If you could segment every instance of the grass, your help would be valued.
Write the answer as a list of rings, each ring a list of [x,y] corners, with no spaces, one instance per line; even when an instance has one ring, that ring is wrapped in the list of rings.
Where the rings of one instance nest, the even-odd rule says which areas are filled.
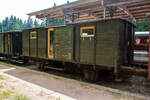
[[[32,100],[30,98],[22,94],[17,94],[16,93],[15,98],[14,100]]]
[[[8,97],[14,92],[10,90],[6,91],[3,92],[4,97]]]
[[[11,68],[15,67],[15,66],[4,62],[0,62],[1,65],[4,65]]]
[[[62,79],[56,76],[52,77],[57,80],[61,80]]]
[[[4,75],[0,74],[0,80],[6,80],[6,77]]]
[[[121,99],[121,95],[120,94],[116,94],[114,97],[118,99]]]
[[[54,97],[50,95],[49,94],[48,99],[53,100],[54,98]]]
[[[6,91],[2,90],[4,91],[0,90],[0,100],[31,100],[31,99],[26,96],[25,96],[22,94],[18,94],[11,90],[4,90]],[[4,84],[3,86],[2,82],[0,82],[0,89],[4,88]],[[12,98],[13,98],[14,99],[12,99]]]
[[[43,90],[41,90],[39,94],[39,96],[44,96],[44,94],[45,94]]]
[[[0,82],[0,88],[3,88],[4,86],[2,82]]]
[[[54,98],[54,97],[49,95],[48,98],[48,99],[53,100],[61,100],[60,97],[60,95],[58,98]]]
[[[58,100],[60,100],[60,96],[59,95]]]
[[[88,85],[84,83],[80,83],[81,86],[83,87],[88,86]]]
[[[10,90],[5,91],[1,91],[0,89],[0,100],[32,100],[30,98],[22,94],[17,94],[14,92]],[[10,99],[13,98],[15,99]]]
[[[5,92],[0,91],[0,100],[4,100],[5,99],[10,98],[10,97],[13,92],[10,90],[6,91],[3,91]]]

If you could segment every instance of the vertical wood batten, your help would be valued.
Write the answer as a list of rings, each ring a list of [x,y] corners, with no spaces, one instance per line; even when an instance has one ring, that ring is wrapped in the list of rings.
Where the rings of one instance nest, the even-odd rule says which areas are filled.
[[[150,40],[149,42],[149,54],[148,52],[149,56],[148,67],[148,78],[150,81]],[[149,17],[149,41],[150,39],[150,15]]]
[[[150,81],[150,40],[149,42],[149,46],[148,44],[149,48],[149,52],[148,50],[149,57],[148,64],[148,78]],[[150,13],[147,13],[146,16],[148,17],[149,21],[149,41],[150,39]]]

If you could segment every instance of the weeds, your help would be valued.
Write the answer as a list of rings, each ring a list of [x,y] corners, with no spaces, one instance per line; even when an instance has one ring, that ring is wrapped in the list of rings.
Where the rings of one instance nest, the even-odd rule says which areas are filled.
[[[48,99],[52,100],[54,97],[50,95],[49,94]]]
[[[15,96],[15,100],[29,100],[31,99],[26,96],[22,94],[16,94]]]
[[[2,62],[0,62],[1,65],[4,65],[11,68],[15,67],[16,66],[12,65]]]
[[[61,78],[57,77],[52,77],[57,80],[61,80]]]
[[[45,94],[43,90],[41,90],[39,94],[39,96],[44,96],[44,94]]]
[[[14,92],[10,90],[6,91],[3,92],[4,97],[8,97]]]
[[[3,100],[10,97],[13,92],[10,90],[6,91],[3,91],[5,92],[0,91],[0,100]]]
[[[60,96],[59,95],[58,100],[60,100]]]
[[[88,85],[84,83],[80,83],[80,84],[82,87],[87,86],[88,86]]]
[[[16,94],[15,97],[14,94],[15,94],[13,91],[10,90],[6,91],[2,91],[4,92],[0,91],[0,100],[6,100],[4,99],[9,100],[8,98],[12,98],[14,95],[14,98],[14,100],[31,100],[26,96],[25,96],[22,94]]]
[[[0,75],[0,80],[5,80],[7,78],[1,74]]]
[[[0,82],[0,88],[3,88],[4,86],[2,82]]]
[[[121,99],[121,95],[117,94],[114,96],[114,97],[118,99]]]

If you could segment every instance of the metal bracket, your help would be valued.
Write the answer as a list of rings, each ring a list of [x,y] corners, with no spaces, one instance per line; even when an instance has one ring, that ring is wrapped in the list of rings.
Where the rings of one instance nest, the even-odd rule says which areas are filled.
[[[65,16],[69,16],[72,20],[72,22],[75,22],[75,19],[80,18],[80,12],[76,13],[72,12],[71,14],[65,14]]]
[[[115,6],[109,6],[111,7],[106,7],[106,10],[108,10],[111,18],[115,15],[113,14],[116,13],[118,8]]]

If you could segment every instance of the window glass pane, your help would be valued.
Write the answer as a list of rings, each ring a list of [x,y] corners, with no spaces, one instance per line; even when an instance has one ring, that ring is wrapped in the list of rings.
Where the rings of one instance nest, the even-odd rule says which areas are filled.
[[[83,29],[83,36],[84,34],[87,35],[85,34],[90,35],[94,35],[94,29]]]
[[[95,26],[89,26],[85,27],[81,27],[80,29],[80,33],[81,37],[93,37],[95,33]]]
[[[36,32],[31,32],[30,34],[30,38],[33,39],[35,39],[37,36]]]

